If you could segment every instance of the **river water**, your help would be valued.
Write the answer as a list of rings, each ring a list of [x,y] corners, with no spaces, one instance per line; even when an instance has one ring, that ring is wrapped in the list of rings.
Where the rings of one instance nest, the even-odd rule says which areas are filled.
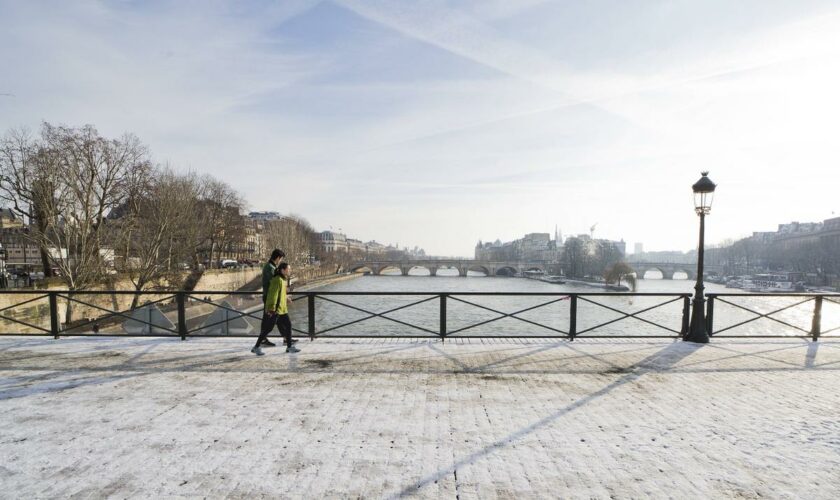
[[[569,331],[571,302],[562,295],[569,292],[598,293],[604,290],[587,286],[559,285],[521,278],[487,277],[472,273],[467,277],[448,275],[444,269],[435,277],[419,275],[396,275],[366,276],[318,288],[316,291],[453,293],[446,301],[446,331],[450,337],[519,335],[536,337],[562,335]],[[436,335],[440,330],[441,300],[434,296],[327,296],[316,299],[316,331],[328,335],[380,335],[417,336]],[[611,296],[580,296],[577,308],[577,331],[579,336],[642,336],[677,335],[682,326],[683,300],[675,296],[649,297]],[[763,318],[724,332],[720,335],[807,335],[803,331]],[[751,296],[744,298],[724,298],[733,303],[765,314],[801,302],[804,298]],[[718,300],[715,304],[714,328],[717,332],[758,315]],[[674,294],[693,293],[694,282],[686,280],[648,280],[638,280],[637,292]],[[814,306],[813,299],[772,316],[810,332]],[[823,331],[840,326],[840,304],[826,301],[823,307]],[[506,292],[557,293],[557,296],[458,296],[459,292]],[[295,303],[291,313],[296,328],[306,331],[307,315],[304,300]],[[720,285],[706,284],[707,293],[739,292]],[[490,321],[504,314],[527,310],[516,315],[524,321],[509,317]],[[361,321],[372,313],[382,314],[401,323],[378,317]],[[625,313],[638,316],[623,319]],[[406,308],[388,313],[399,306]]]

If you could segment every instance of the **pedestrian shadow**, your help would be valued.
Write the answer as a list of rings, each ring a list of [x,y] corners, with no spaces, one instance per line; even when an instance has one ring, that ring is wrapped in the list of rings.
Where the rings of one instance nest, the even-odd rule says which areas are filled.
[[[805,359],[805,368],[815,368],[815,363],[816,357],[819,349],[820,343],[818,342],[811,342],[809,344]]]
[[[635,381],[647,373],[669,369],[704,346],[683,342],[675,342],[640,361],[628,369],[630,371],[618,379],[599,390],[580,399],[541,419],[502,438],[454,462],[449,466],[438,470],[408,485],[398,492],[389,497],[398,498],[415,494],[424,487],[456,474],[458,469],[472,464],[478,460],[509,446],[529,435],[552,424],[568,414],[586,405],[607,395],[616,389]]]

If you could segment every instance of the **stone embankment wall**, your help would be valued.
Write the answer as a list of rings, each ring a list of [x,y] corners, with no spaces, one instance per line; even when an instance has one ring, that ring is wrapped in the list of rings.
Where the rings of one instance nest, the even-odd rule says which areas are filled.
[[[27,323],[46,330],[50,329],[49,301],[44,292],[51,290],[65,290],[64,285],[53,281],[45,287],[23,293],[0,293],[0,314],[6,318],[0,318],[0,334],[19,333],[44,333],[37,329],[21,323]],[[134,294],[88,294],[81,292],[72,295],[75,299],[88,304],[71,301],[73,310],[73,320],[93,319],[107,314],[111,311],[125,311],[130,309]],[[229,291],[238,290],[259,279],[261,268],[248,268],[243,270],[206,270],[197,283],[195,289],[202,291]],[[133,287],[127,278],[123,278],[106,287],[97,287],[98,290],[132,291]],[[138,304],[164,299],[171,296],[172,292],[164,292],[143,293]],[[63,322],[69,300],[60,297],[58,305],[59,315]],[[168,304],[173,301],[168,299],[162,303]]]

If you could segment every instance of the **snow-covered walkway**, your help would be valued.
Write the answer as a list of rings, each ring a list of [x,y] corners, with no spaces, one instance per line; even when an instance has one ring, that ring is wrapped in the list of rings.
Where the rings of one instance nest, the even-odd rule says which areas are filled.
[[[667,497],[676,498],[840,498],[840,341],[715,341],[706,346],[660,341],[621,341],[529,342],[513,340],[446,342],[301,340],[302,353],[290,356],[275,348],[259,359],[249,353],[250,339],[62,339],[0,338],[0,498],[80,497],[324,497],[526,498],[530,497],[611,498]]]

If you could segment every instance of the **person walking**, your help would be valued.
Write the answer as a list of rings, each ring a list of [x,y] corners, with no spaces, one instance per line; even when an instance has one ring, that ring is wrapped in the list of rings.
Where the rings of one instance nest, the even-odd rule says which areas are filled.
[[[276,325],[285,341],[287,353],[296,353],[301,351],[293,344],[292,333],[292,326],[288,312],[288,307],[291,302],[291,298],[288,294],[288,284],[291,270],[289,264],[281,261],[276,270],[274,277],[270,280],[261,327],[261,333],[251,352],[259,356],[264,354],[261,348],[262,343]]]
[[[272,252],[268,262],[263,266],[262,273],[262,296],[263,310],[265,310],[266,301],[269,287],[272,279],[276,273],[276,269],[285,257],[285,253],[282,249],[275,248]],[[262,344],[263,347],[275,347],[274,343],[265,338]]]

